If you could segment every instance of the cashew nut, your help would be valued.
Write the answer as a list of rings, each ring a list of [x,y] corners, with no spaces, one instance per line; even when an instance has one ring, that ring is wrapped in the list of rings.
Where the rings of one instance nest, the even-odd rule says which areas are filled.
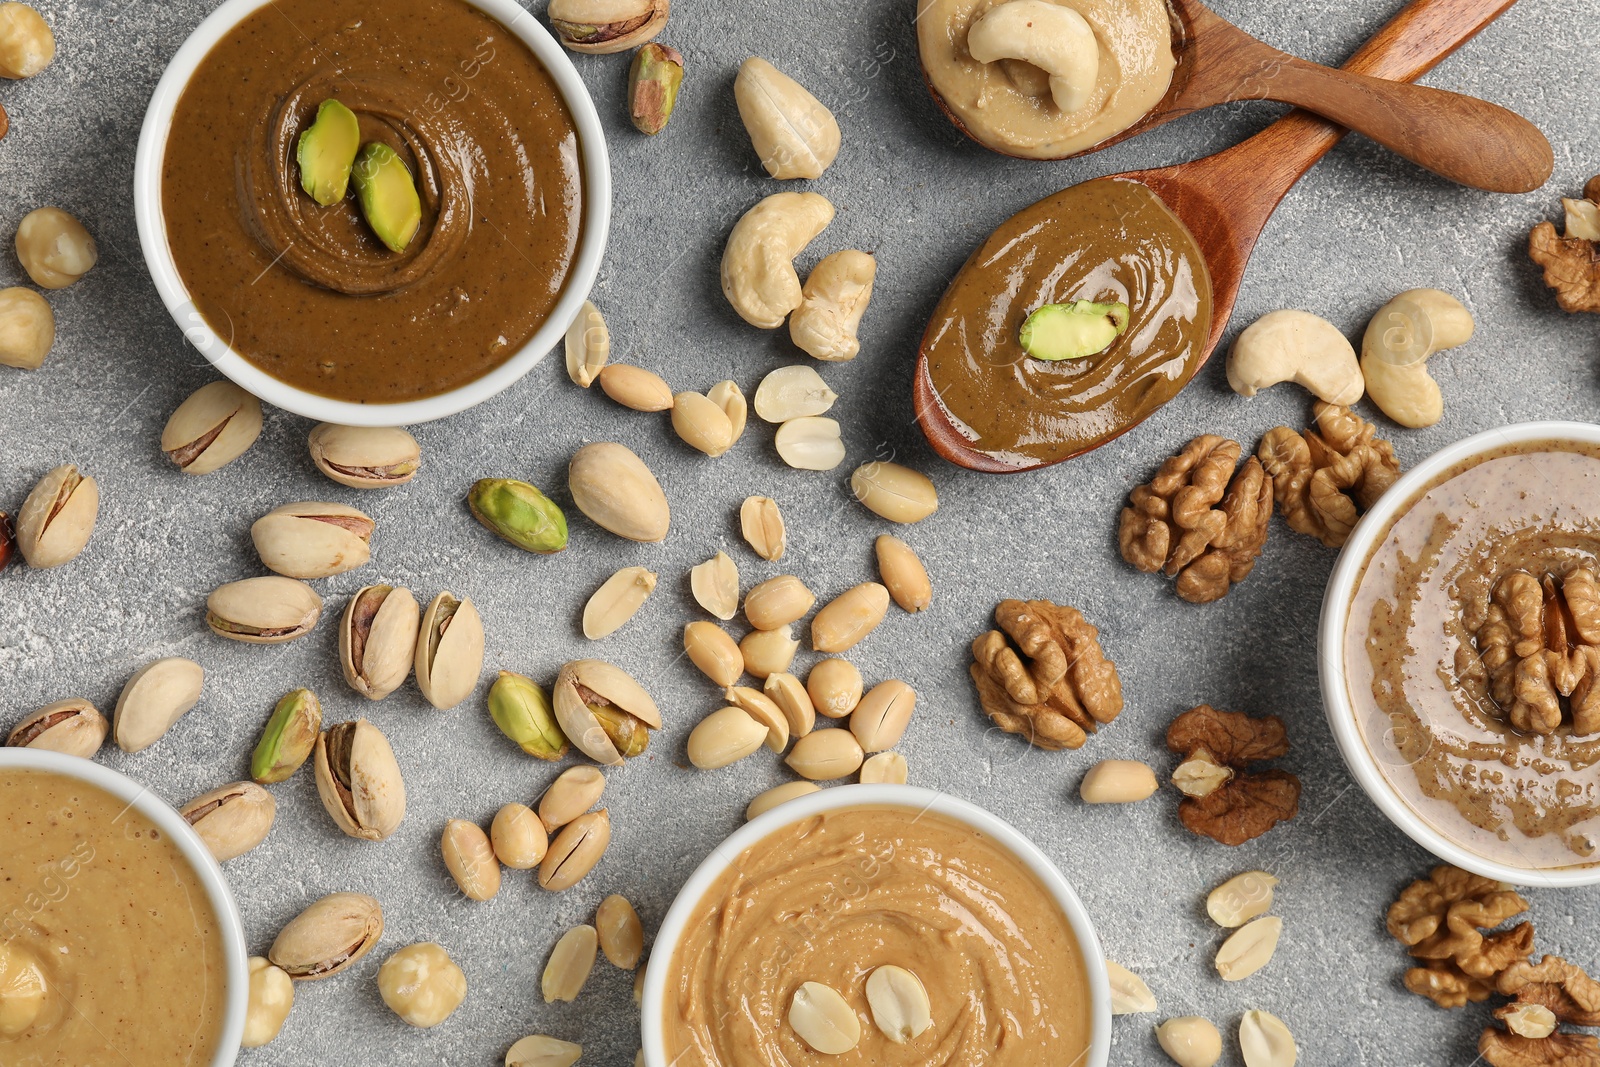
[[[841,143],[841,131],[831,111],[804,87],[762,58],[752,56],[742,64],[733,86],[738,111],[764,168],[774,179],[818,178],[837,157]]]
[[[1097,82],[1099,66],[1099,47],[1091,25],[1073,8],[1046,0],[1011,0],[990,9],[968,29],[967,48],[973,59],[983,64],[1009,58],[1034,65],[1050,75],[1049,84],[1056,107],[1067,114],[1086,106]]]
[[[1321,317],[1300,310],[1279,310],[1260,317],[1237,337],[1228,356],[1227,375],[1230,386],[1240,395],[1251,398],[1260,390],[1288,380],[1300,385],[1326,403],[1348,406],[1359,400],[1366,388],[1353,346],[1337,327]]]
[[[1370,397],[1387,416],[1404,427],[1420,428],[1435,424],[1442,416],[1442,395],[1438,385],[1428,373],[1425,363],[1432,354],[1464,344],[1474,333],[1474,321],[1469,311],[1455,297],[1435,289],[1416,289],[1404,291],[1382,307],[1368,325],[1363,340],[1361,367]]]
[[[721,264],[722,290],[732,306],[747,322],[764,329],[777,329],[787,315],[803,303],[802,287],[792,259],[833,220],[834,206],[821,194],[785,192],[768,196],[755,205],[732,227]]]
[[[797,346],[819,361],[847,361],[855,358],[861,348],[856,333],[871,296],[875,278],[876,266],[874,256],[855,250],[843,250],[827,256],[816,265],[804,285],[802,302],[790,318],[791,338]]]

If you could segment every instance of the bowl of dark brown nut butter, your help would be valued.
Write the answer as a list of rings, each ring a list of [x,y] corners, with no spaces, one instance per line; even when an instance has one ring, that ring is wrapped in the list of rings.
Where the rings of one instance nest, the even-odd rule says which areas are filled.
[[[221,372],[264,401],[308,417],[343,425],[399,425],[443,417],[477,404],[513,384],[558,343],[588,297],[606,244],[610,204],[607,146],[592,101],[564,51],[532,15],[510,0],[225,0],[181,46],[156,88],[144,121],[135,168],[135,203],[142,248],[160,296],[192,345]]]
[[[1325,709],[1344,758],[1362,788],[1398,827],[1441,859],[1483,876],[1522,885],[1570,886],[1600,883],[1600,425],[1538,421],[1485,431],[1442,450],[1402,477],[1362,519],[1345,546],[1329,582],[1321,616],[1319,665]]]
[[[0,748],[0,809],[6,812],[3,871],[0,881],[0,1061],[7,1064],[128,1063],[226,1067],[234,1063],[245,1032],[250,980],[241,917],[217,862],[197,832],[167,803],[131,778],[77,755],[16,745]]]

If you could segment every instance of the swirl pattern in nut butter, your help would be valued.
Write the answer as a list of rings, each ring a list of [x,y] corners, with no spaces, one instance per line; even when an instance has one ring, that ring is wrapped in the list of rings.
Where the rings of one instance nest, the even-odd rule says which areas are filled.
[[[550,75],[523,43],[492,19],[460,0],[276,0],[240,22],[203,59],[178,102],[163,162],[161,203],[171,252],[198,313],[224,343],[269,374],[298,388],[343,400],[395,403],[447,392],[483,375],[513,355],[547,319],[567,279],[580,234],[583,181],[573,121]],[[358,116],[361,143],[382,142],[397,152],[416,182],[422,205],[422,226],[403,252],[391,252],[370,232],[351,191],[341,202],[323,208],[302,190],[295,149],[322,100],[336,98]]]
[[[1194,237],[1153,191],[1138,182],[1102,178],[1077,185],[1035,203],[1007,220],[973,253],[939,301],[922,340],[923,374],[919,419],[948,421],[968,449],[1005,468],[1024,469],[1057,462],[1101,445],[1133,427],[1177,394],[1202,364],[1212,313],[1210,277]],[[1018,342],[1018,330],[1031,312],[1043,305],[1080,300],[1126,302],[1131,311],[1129,327],[1106,351],[1083,359],[1052,362],[1030,358]]]
[[[1067,919],[1040,882],[1007,849],[963,824],[929,811],[875,805],[822,813],[775,832],[744,851],[698,902],[670,961],[663,1007],[666,1060],[701,1067],[890,1067],[915,1064],[919,1067],[1058,1067],[1081,1062],[1090,1044],[1091,1012],[1087,964]],[[787,1023],[795,990],[806,982],[820,982],[841,994],[863,1021],[859,1044],[841,1055],[820,1055]],[[882,964],[911,970],[927,991],[933,1023],[905,1044],[897,1044],[874,1026],[864,987],[868,976]]]

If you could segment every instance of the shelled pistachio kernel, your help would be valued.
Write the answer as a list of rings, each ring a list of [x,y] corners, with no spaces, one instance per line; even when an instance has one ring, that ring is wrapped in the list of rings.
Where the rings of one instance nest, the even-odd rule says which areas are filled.
[[[487,835],[477,824],[460,819],[451,819],[446,824],[441,837],[441,851],[446,868],[464,895],[473,900],[484,901],[491,899],[498,893],[502,880],[500,863]]]
[[[549,698],[541,687],[524,675],[502,670],[488,692],[487,703],[491,718],[504,734],[528,755],[551,762],[561,760],[569,750],[568,740],[557,723]]]
[[[643,927],[636,910],[626,898],[618,894],[612,894],[604,899],[597,909],[595,923],[600,949],[610,963],[624,970],[633,970],[638,964],[643,951]]]
[[[465,974],[440,945],[429,941],[406,946],[391,954],[380,967],[377,978],[380,994],[386,1005],[406,1023],[419,1028],[430,1028],[441,1024],[458,1009],[468,992]]]
[[[629,106],[630,116],[636,128],[647,135],[659,134],[670,119],[684,75],[683,57],[677,49],[655,42],[648,42],[635,53],[630,65],[629,80]]]
[[[258,399],[230,381],[216,381],[203,386],[184,400],[168,419],[161,436],[160,447],[167,458],[186,474],[201,475],[217,470],[243,455],[259,437],[262,426],[261,406]]]
[[[786,548],[786,525],[776,501],[772,497],[752,496],[746,498],[740,509],[741,532],[748,545],[762,559],[773,562],[782,558]]]
[[[580,925],[569,930],[559,939],[550,956],[541,979],[541,990],[545,1003],[574,1001],[589,978],[596,960],[598,944],[598,934],[594,926]]]
[[[1244,872],[1229,879],[1211,891],[1206,898],[1206,912],[1218,925],[1227,928],[1236,928],[1270,910],[1278,880],[1267,872],[1257,870]]]
[[[527,870],[538,866],[548,850],[550,836],[539,818],[528,806],[518,803],[508,803],[497,812],[490,829],[491,846],[498,861],[505,866],[517,870]]]
[[[755,797],[746,808],[745,815],[748,822],[780,805],[794,799],[820,791],[821,787],[810,781],[792,781],[767,790]]]
[[[861,1032],[859,1019],[844,997],[835,990],[821,983],[807,981],[795,991],[788,1013],[788,1023],[808,1046],[825,1055],[838,1055],[851,1051],[860,1042]]]

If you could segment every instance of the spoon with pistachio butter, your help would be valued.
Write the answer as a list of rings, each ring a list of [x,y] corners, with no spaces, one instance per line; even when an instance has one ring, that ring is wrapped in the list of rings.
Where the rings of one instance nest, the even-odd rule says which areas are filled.
[[[1345,128],[1298,110],[1232,148],[1197,161],[1092,180],[1054,194],[1013,215],[974,251],[940,298],[922,338],[913,385],[914,414],[934,449],[950,461],[979,471],[1016,472],[1050,465],[1094,449],[1133,428],[1177,394],[1193,377],[1218,343],[1235,303],[1249,256],[1274,209],[1293,185],[1345,135]],[[1414,0],[1348,61],[1345,69],[1400,81],[1421,76],[1508,8],[1512,0]]]
[[[1303,107],[1361,133],[1408,159],[1460,184],[1501,192],[1523,193],[1543,185],[1553,169],[1553,149],[1534,125],[1513,112],[1483,100],[1438,89],[1387,80],[1351,69],[1333,70],[1274,49],[1228,22],[1198,0],[1122,0],[918,0],[918,51],[925,80],[938,105],[965,134],[997,152],[1022,158],[1059,159],[1099,150],[1171,120],[1227,101],[1267,99]]]

